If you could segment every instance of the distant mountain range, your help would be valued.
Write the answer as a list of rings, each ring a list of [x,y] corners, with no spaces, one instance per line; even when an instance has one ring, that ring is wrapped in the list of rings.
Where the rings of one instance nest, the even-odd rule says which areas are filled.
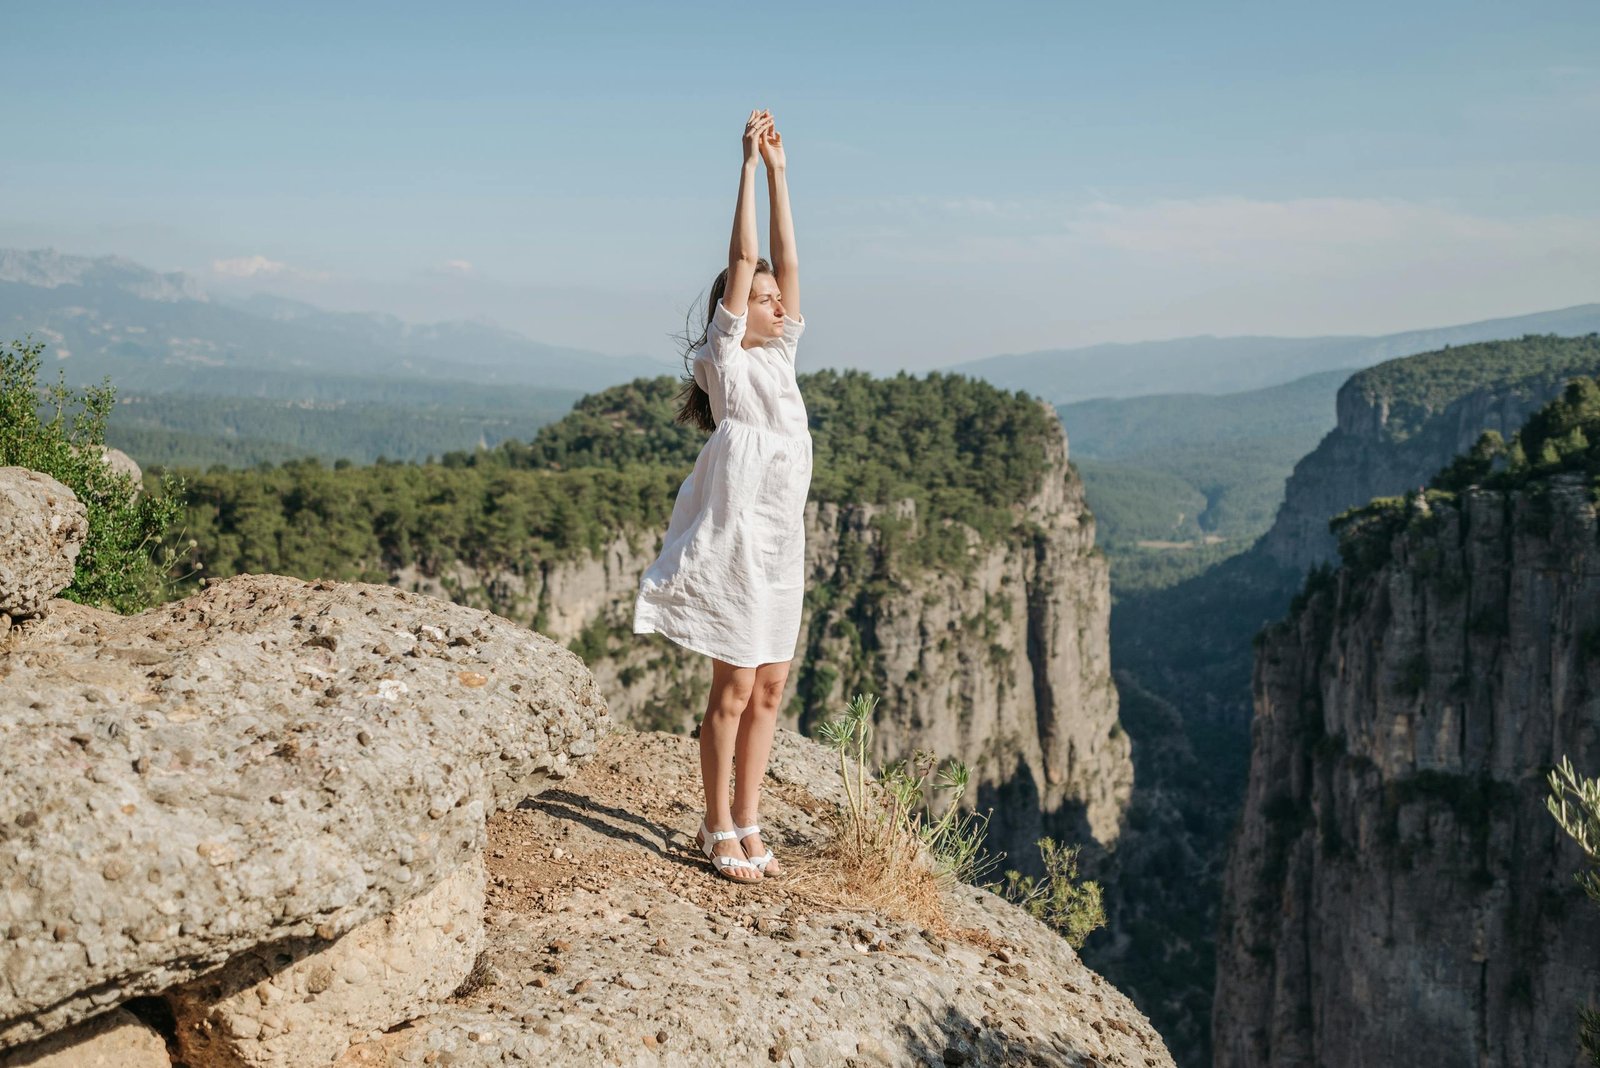
[[[682,372],[680,363],[545,345],[492,325],[462,321],[412,326],[390,315],[330,312],[308,304],[262,295],[244,299],[216,298],[183,273],[158,273],[121,257],[78,257],[47,250],[0,250],[0,343],[29,334],[48,345],[45,359],[51,380],[59,366],[73,385],[97,382],[108,374],[119,390],[347,401],[377,400],[369,387],[377,380],[389,385],[384,400],[393,403],[411,382],[418,400],[439,400],[457,386],[492,386],[572,393],[596,390],[643,376]]]
[[[232,299],[208,294],[196,280],[181,273],[160,273],[121,257],[81,257],[50,250],[0,250],[0,343],[30,334],[47,344],[47,379],[60,367],[75,386],[110,378],[121,392],[174,393],[283,400],[477,408],[489,393],[495,410],[522,408],[532,398],[547,403],[555,393],[576,396],[642,377],[682,373],[681,360],[625,357],[544,344],[487,323],[460,321],[416,325],[386,314],[333,312],[306,303],[263,295]],[[1385,360],[1467,343],[1537,334],[1581,335],[1600,330],[1599,303],[1523,316],[1382,336],[1186,338],[997,356],[944,367],[1063,405],[1090,399],[1181,393],[1220,394],[1262,389],[1334,369],[1361,369]]]
[[[1363,368],[1391,359],[1473,342],[1518,338],[1530,334],[1584,335],[1600,330],[1600,302],[1560,310],[1382,336],[1338,336],[1303,338],[1201,336],[1160,341],[1109,344],[999,356],[955,364],[941,370],[978,377],[1003,388],[1024,390],[1058,405],[1102,397],[1125,397],[1172,393],[1220,394],[1259,389],[1334,369]]]

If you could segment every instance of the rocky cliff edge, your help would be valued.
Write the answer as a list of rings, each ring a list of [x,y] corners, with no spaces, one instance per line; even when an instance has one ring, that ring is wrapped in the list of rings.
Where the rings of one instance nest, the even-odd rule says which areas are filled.
[[[785,1063],[1167,1065],[1172,1061],[1146,1020],[1046,927],[994,895],[963,885],[947,889],[934,922],[853,909],[820,873],[839,786],[829,753],[786,731],[775,748],[767,823],[793,875],[749,888],[716,880],[691,845],[698,809],[698,762],[689,739],[611,730],[607,708],[578,657],[501,617],[386,587],[239,575],[185,599],[127,618],[34,594],[5,604],[10,627],[0,648],[0,930],[0,1066],[278,1066],[320,1064],[719,1063],[738,1056]],[[74,551],[74,501],[66,488],[19,469],[0,469],[1,519],[33,533],[7,540],[1,575],[53,567],[47,586],[71,576],[51,554]]]

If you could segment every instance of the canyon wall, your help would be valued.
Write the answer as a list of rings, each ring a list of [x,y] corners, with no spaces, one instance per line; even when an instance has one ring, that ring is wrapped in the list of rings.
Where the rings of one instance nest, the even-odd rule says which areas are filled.
[[[1576,1010],[1600,1005],[1600,921],[1571,878],[1583,859],[1545,809],[1545,772],[1565,755],[1590,775],[1600,768],[1600,559],[1594,499],[1585,475],[1554,475],[1514,491],[1466,490],[1456,502],[1434,496],[1408,503],[1360,567],[1345,567],[1310,585],[1287,620],[1265,632],[1256,652],[1250,786],[1226,873],[1213,1018],[1216,1065],[1369,1065],[1418,1060],[1429,1064],[1577,1065]]]

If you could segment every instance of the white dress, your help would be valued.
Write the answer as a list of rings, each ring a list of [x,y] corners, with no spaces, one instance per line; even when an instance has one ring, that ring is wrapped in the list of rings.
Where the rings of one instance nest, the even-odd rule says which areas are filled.
[[[694,353],[693,377],[708,394],[716,426],[678,492],[659,556],[643,573],[634,611],[633,633],[660,633],[686,648],[744,668],[791,660],[794,655],[800,627],[805,575],[804,511],[812,472],[812,444],[806,411],[795,377],[795,351],[805,323],[784,316],[780,340],[747,349],[741,347],[747,316],[734,316],[718,301],[703,346]]]

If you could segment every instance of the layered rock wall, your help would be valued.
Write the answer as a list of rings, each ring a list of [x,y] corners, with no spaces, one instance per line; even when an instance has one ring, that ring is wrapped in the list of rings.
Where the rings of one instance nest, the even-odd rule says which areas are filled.
[[[1591,491],[1581,478],[1560,476],[1515,494],[1469,489],[1457,505],[1419,506],[1383,564],[1363,574],[1346,568],[1266,637],[1256,656],[1251,773],[1245,811],[1227,868],[1213,1023],[1218,1067],[1311,1064],[1332,1068],[1417,1061],[1439,1064],[1577,1065],[1576,1014],[1580,1006],[1600,1007],[1600,919],[1572,881],[1583,860],[1544,808],[1546,770],[1566,755],[1590,775],[1600,770],[1600,545]]]

